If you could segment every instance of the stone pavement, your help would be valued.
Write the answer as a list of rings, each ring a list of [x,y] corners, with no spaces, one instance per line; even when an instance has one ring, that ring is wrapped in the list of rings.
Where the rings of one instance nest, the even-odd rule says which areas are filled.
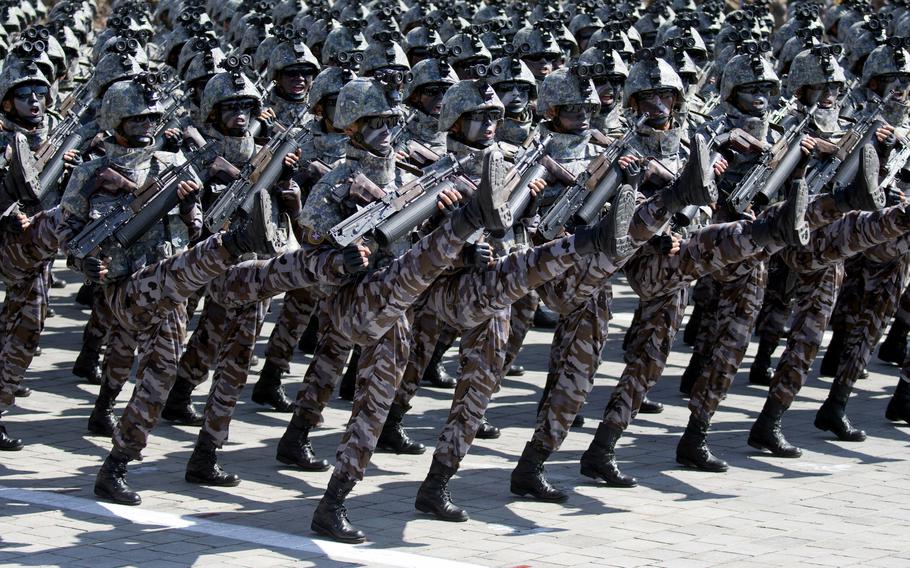
[[[413,499],[432,457],[376,454],[367,475],[348,501],[349,516],[371,539],[364,545],[348,546],[314,538],[308,524],[330,473],[304,473],[279,465],[273,454],[289,416],[267,412],[249,401],[247,388],[232,425],[232,436],[219,461],[244,479],[238,488],[203,488],[185,483],[182,475],[195,439],[195,429],[162,423],[155,431],[143,463],[132,464],[129,480],[144,498],[139,509],[96,502],[90,488],[110,443],[87,435],[85,425],[97,387],[81,383],[68,372],[79,347],[84,312],[72,302],[78,286],[73,272],[56,271],[71,284],[52,293],[57,316],[49,321],[42,342],[44,355],[36,360],[25,382],[35,391],[2,418],[12,435],[24,438],[28,446],[20,453],[0,453],[0,564],[7,566],[140,566],[144,568],[188,566],[530,566],[758,566],[817,565],[910,566],[910,429],[888,423],[882,415],[898,371],[873,360],[870,379],[861,382],[849,407],[851,419],[870,434],[865,444],[840,443],[811,426],[814,414],[826,394],[829,382],[814,375],[783,422],[789,439],[806,450],[802,460],[785,460],[757,454],[744,442],[763,401],[764,389],[746,385],[746,375],[755,344],[711,431],[711,447],[732,465],[728,474],[703,473],[676,466],[674,448],[687,418],[684,401],[676,390],[690,350],[678,343],[664,378],[651,397],[668,405],[663,415],[639,417],[617,447],[622,468],[640,480],[638,489],[611,489],[578,475],[578,459],[589,443],[619,371],[621,335],[630,322],[634,299],[626,286],[616,286],[618,312],[595,388],[584,411],[588,424],[573,433],[547,466],[551,481],[571,492],[566,505],[546,504],[514,498],[508,491],[509,474],[530,432],[546,366],[550,334],[534,330],[518,361],[530,370],[524,377],[506,379],[487,416],[504,431],[500,440],[477,441],[451,485],[454,500],[470,512],[470,522],[450,525],[414,512]],[[447,413],[450,392],[423,388],[406,423],[412,435],[431,448]],[[334,399],[325,415],[325,425],[311,435],[317,454],[331,457],[349,413],[349,403]],[[292,395],[309,359],[297,354],[287,386]],[[454,349],[447,356],[446,367],[454,373]],[[193,398],[202,405],[206,383]],[[124,391],[117,409],[122,409],[129,393]]]

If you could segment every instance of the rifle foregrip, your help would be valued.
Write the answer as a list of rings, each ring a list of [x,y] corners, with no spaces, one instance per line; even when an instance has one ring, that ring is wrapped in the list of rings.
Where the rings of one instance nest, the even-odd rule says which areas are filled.
[[[437,200],[439,195],[444,189],[454,187],[453,181],[446,180],[437,184],[415,199],[396,214],[379,224],[374,231],[374,236],[378,244],[386,246],[404,236],[434,215],[437,210]]]

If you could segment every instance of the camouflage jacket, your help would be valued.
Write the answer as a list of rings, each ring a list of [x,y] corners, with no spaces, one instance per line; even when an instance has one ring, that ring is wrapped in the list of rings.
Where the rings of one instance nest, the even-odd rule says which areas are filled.
[[[348,137],[342,133],[327,133],[320,119],[313,117],[303,126],[306,133],[301,139],[301,153],[298,168],[298,173],[294,178],[301,190],[301,202],[305,203],[312,187],[325,173],[324,168],[332,169],[338,165],[344,160]]]
[[[404,130],[396,142],[395,150],[408,152],[408,143],[412,140],[422,144],[437,154],[441,155],[446,152],[446,133],[438,131],[438,118],[424,113],[419,110],[415,110],[404,126]]]
[[[304,102],[296,102],[290,101],[276,94],[273,89],[267,100],[266,106],[275,112],[276,118],[268,123],[269,130],[273,132],[280,132],[285,130],[296,122],[297,126],[293,129],[292,134],[296,136],[303,129],[303,124],[307,122],[310,115],[307,113],[309,106]]]
[[[106,141],[106,156],[82,164],[73,171],[61,202],[66,221],[76,235],[88,222],[107,213],[115,207],[129,205],[133,195],[125,192],[114,194],[102,190],[90,191],[96,172],[110,165],[114,166],[133,181],[140,188],[149,180],[154,178],[167,168],[185,162],[181,153],[152,152],[146,149],[131,149]],[[202,218],[200,208],[195,204],[182,215],[179,206],[170,212],[166,218],[155,225],[136,243],[126,250],[109,242],[102,245],[101,256],[110,257],[108,281],[114,282],[127,277],[144,267],[169,257],[185,249],[189,241],[188,227],[201,226]]]
[[[507,115],[497,129],[496,134],[496,140],[519,146],[523,146],[529,143],[533,139],[539,136],[539,130],[533,119],[533,113],[529,110],[527,110],[519,116],[515,117]]]

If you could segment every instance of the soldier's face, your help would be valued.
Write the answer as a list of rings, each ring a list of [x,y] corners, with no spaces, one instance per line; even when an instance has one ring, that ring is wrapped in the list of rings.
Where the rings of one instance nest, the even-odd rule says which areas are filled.
[[[130,117],[124,119],[121,124],[121,130],[128,146],[135,148],[149,146],[154,140],[157,123],[159,116],[157,115],[149,114]]]
[[[590,127],[591,119],[597,107],[595,104],[574,104],[572,105],[564,105],[557,107],[556,116],[560,131],[575,134],[584,134]]]
[[[625,80],[620,76],[608,76],[606,77],[599,77],[594,79],[595,86],[601,105],[601,111],[607,111],[608,112],[614,108],[617,102]]]
[[[12,95],[12,105],[15,115],[27,123],[32,124],[37,124],[42,121],[46,112],[46,103],[49,90],[46,86],[40,85],[24,85],[13,90]]]
[[[314,76],[313,70],[305,66],[293,66],[283,69],[279,74],[278,85],[281,91],[289,98],[293,100],[303,100],[305,97],[312,83]]]
[[[823,83],[810,85],[804,88],[804,96],[802,102],[807,106],[817,104],[819,109],[832,109],[836,104],[841,92],[842,84],[835,82]]]
[[[668,88],[666,89],[657,89],[636,93],[635,98],[638,108],[639,116],[647,113],[649,117],[646,122],[650,126],[655,129],[665,129],[669,127],[672,109],[676,106],[677,92],[673,89]]]
[[[497,128],[499,122],[503,117],[502,111],[498,109],[488,109],[475,111],[463,114],[459,121],[460,125],[458,129],[461,136],[466,143],[480,147],[484,147],[488,146],[494,142]]]
[[[883,97],[890,93],[893,93],[893,99],[901,101],[906,99],[910,88],[910,74],[902,73],[889,73],[876,77],[877,81],[881,86],[879,90],[878,94]]]
[[[219,120],[224,132],[234,136],[242,136],[250,126],[252,114],[255,108],[255,102],[248,99],[240,99],[236,100],[222,102],[218,106]]]
[[[419,109],[426,114],[434,117],[438,117],[442,109],[442,100],[445,93],[448,89],[449,85],[440,83],[434,84],[424,85],[420,87],[417,99]]]
[[[555,70],[560,68],[563,57],[561,54],[541,53],[536,53],[525,56],[523,60],[528,66],[535,78],[540,79],[544,78]]]
[[[368,151],[380,156],[388,156],[391,152],[391,144],[395,131],[400,128],[401,118],[397,115],[392,116],[378,116],[365,118],[360,121],[360,128],[357,135],[365,146]]]
[[[494,85],[494,89],[505,107],[507,113],[515,115],[520,114],[525,111],[530,101],[530,97],[531,85],[521,82],[505,82]]]
[[[748,115],[758,117],[764,116],[768,112],[774,87],[773,83],[769,82],[761,82],[744,85],[737,88],[734,93],[734,104],[738,110]]]

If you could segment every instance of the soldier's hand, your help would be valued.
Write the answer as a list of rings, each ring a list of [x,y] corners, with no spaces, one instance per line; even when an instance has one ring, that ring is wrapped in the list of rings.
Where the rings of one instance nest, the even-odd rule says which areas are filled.
[[[463,258],[465,266],[472,266],[481,268],[489,266],[493,263],[493,250],[491,244],[485,241],[481,241],[467,246],[463,250]]]
[[[282,206],[292,217],[296,217],[302,208],[301,194],[299,185],[293,181],[288,181],[284,182],[280,182],[277,187],[278,189],[279,199]]]
[[[895,132],[894,126],[886,124],[877,129],[875,135],[878,142],[887,144],[892,145],[896,143]]]
[[[674,256],[679,254],[681,247],[681,238],[673,233],[671,236],[671,245],[670,250],[668,254],[670,256]]]
[[[713,170],[716,176],[721,176],[727,169],[729,165],[727,160],[720,156],[713,166]]]
[[[300,150],[298,149],[293,152],[287,153],[284,158],[283,165],[287,168],[296,169],[300,159]]]
[[[26,215],[20,212],[14,215],[10,215],[2,218],[2,229],[10,233],[19,234],[25,231],[30,225],[30,220]]]
[[[197,192],[200,186],[194,181],[188,180],[178,182],[177,191],[178,198],[182,201]]]
[[[369,262],[370,250],[366,247],[362,245],[356,245],[352,244],[345,247],[342,251],[342,258],[344,270],[347,274],[356,274],[367,269]]]
[[[625,170],[633,175],[637,174],[640,167],[640,163],[641,159],[639,157],[631,155],[623,155],[618,158],[617,161],[621,169]]]
[[[63,155],[63,159],[65,164],[70,165],[76,165],[82,163],[81,157],[78,150],[73,149],[66,151]]]
[[[801,150],[805,156],[810,156],[814,152],[817,146],[817,142],[813,137],[809,136],[805,136],[800,143]]]
[[[441,211],[454,211],[458,206],[462,199],[462,194],[453,188],[447,187],[441,191],[437,197],[437,208]]]
[[[539,178],[533,180],[528,184],[532,197],[532,198],[536,198],[547,186],[546,180]]]
[[[270,108],[266,108],[261,112],[259,116],[259,120],[269,122],[267,121],[276,120],[277,116],[274,110]]]
[[[174,141],[178,141],[182,140],[183,136],[183,131],[179,128],[169,128],[164,131],[164,136],[169,139]]]
[[[398,161],[405,161],[408,159],[409,155],[408,151],[403,150],[399,150],[395,152],[395,160]]]
[[[106,259],[91,256],[85,258],[82,263],[83,272],[90,281],[98,283],[102,283],[108,273],[108,267]]]

